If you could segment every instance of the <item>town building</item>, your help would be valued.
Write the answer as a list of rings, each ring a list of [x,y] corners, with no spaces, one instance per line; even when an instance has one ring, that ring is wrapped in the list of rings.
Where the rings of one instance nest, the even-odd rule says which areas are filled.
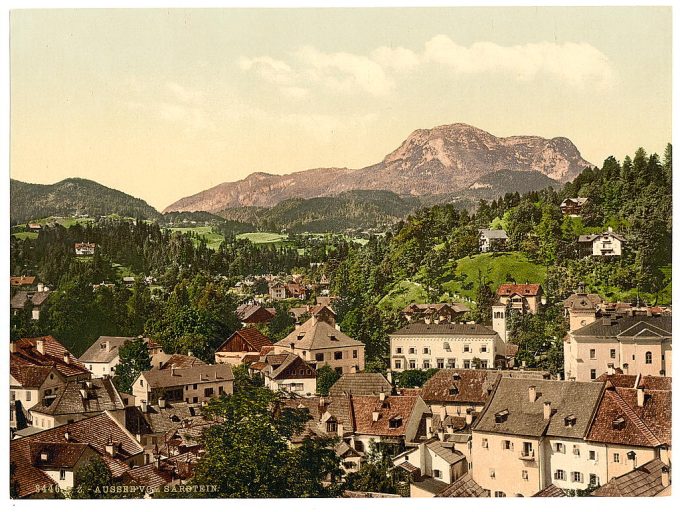
[[[492,368],[505,366],[505,344],[497,333],[490,328],[479,324],[468,323],[442,324],[429,324],[420,322],[409,324],[389,335],[390,341],[390,368],[398,372],[411,369],[448,368],[472,368],[474,364],[479,368]]]
[[[30,408],[33,428],[48,429],[75,422],[107,411],[119,421],[124,424],[125,420],[125,404],[109,377],[67,382],[61,387],[54,390],[52,394],[44,396],[40,402]]]
[[[540,284],[520,284],[504,283],[499,286],[496,294],[499,303],[507,306],[510,312],[523,314],[526,313],[536,314],[538,311],[542,302],[543,292]]]
[[[587,202],[589,198],[583,197],[577,197],[573,198],[566,198],[560,205],[560,209],[563,215],[568,215],[574,217],[580,216],[582,208]]]
[[[42,284],[38,284],[38,291],[30,291],[22,290],[15,293],[10,300],[10,308],[12,315],[16,315],[28,308],[30,311],[32,320],[39,320],[41,311],[46,301],[51,293],[51,291]]]
[[[154,454],[154,459],[151,463],[128,470],[123,477],[123,484],[141,486],[144,488],[145,498],[151,498],[159,491],[169,487],[174,488],[186,483],[193,475],[198,458],[196,454],[190,452],[168,457],[164,457],[159,453]]]
[[[152,369],[141,373],[132,386],[132,393],[135,397],[135,404],[152,403],[157,403],[159,398],[164,398],[169,402],[183,401],[189,403],[201,403],[209,401],[214,396],[233,393],[233,384],[234,378],[230,364],[209,365],[205,364],[183,368]]]
[[[45,336],[36,338],[23,338],[10,343],[10,365],[54,368],[66,381],[87,379],[91,375],[86,367],[67,350],[61,343],[51,336]]]
[[[287,288],[285,284],[279,281],[274,281],[269,284],[269,295],[272,300],[283,300],[287,298]]]
[[[610,481],[592,492],[590,496],[599,497],[618,497],[629,498],[640,497],[671,496],[671,491],[670,466],[658,459],[655,459],[642,465],[619,477],[615,477]]]
[[[15,468],[13,478],[18,491],[18,498],[40,498],[53,497],[55,486],[66,490],[78,484],[75,478],[77,470],[88,462],[92,457],[99,456],[111,473],[113,479],[119,481],[130,468],[147,462],[144,456],[143,448],[125,428],[122,424],[109,413],[105,412],[95,416],[10,441],[10,462]]]
[[[597,294],[585,292],[585,286],[581,283],[577,292],[569,296],[563,303],[565,317],[569,318],[569,329],[572,331],[588,325],[596,320],[597,313],[604,302],[602,298]]]
[[[10,427],[12,431],[21,431],[29,427],[33,423],[30,409],[35,405],[41,402],[46,398],[55,396],[56,390],[66,382],[63,376],[52,366],[37,366],[16,364],[11,359],[10,366]]]
[[[276,310],[273,308],[266,308],[259,304],[243,304],[237,307],[236,312],[237,316],[245,326],[268,323],[273,319],[276,314]]]
[[[329,396],[367,396],[371,395],[378,396],[382,394],[389,395],[393,394],[394,389],[392,384],[380,373],[363,373],[344,374],[329,388]]]
[[[95,377],[112,376],[115,374],[115,368],[119,362],[119,349],[128,341],[133,341],[135,337],[126,337],[100,336],[80,357],[79,359]],[[149,339],[145,339],[148,345]]]
[[[96,247],[96,243],[83,242],[74,244],[75,254],[78,256],[90,256],[94,255]]]
[[[215,363],[228,363],[233,365],[237,365],[242,363],[245,357],[249,355],[254,356],[259,354],[263,347],[273,345],[273,341],[263,334],[257,329],[253,327],[249,327],[235,332],[215,351]]]
[[[24,275],[20,276],[10,276],[10,287],[32,287],[35,281],[35,276],[27,276]]]
[[[172,435],[180,428],[194,427],[207,423],[202,414],[202,409],[200,405],[183,402],[168,402],[161,398],[155,403],[144,403],[138,406],[127,407],[125,417],[125,427],[147,451],[154,446],[163,446]]]
[[[341,373],[355,373],[364,369],[365,360],[363,343],[348,336],[336,328],[335,320],[323,315],[320,310],[320,314],[314,315],[283,339],[274,344],[275,353],[291,352],[298,355],[304,360],[315,365],[317,369],[325,365],[330,365],[337,371]],[[329,308],[323,308],[324,312]]]
[[[274,391],[282,391],[290,393],[295,393],[303,396],[314,395],[316,392],[316,369],[299,356],[289,352],[285,352],[277,354],[270,352],[261,358],[259,362],[251,364],[251,368],[260,372],[264,377],[264,382],[265,386]]]
[[[422,304],[411,303],[401,311],[402,316],[409,322],[413,322],[422,321],[426,323],[451,323],[456,321],[470,311],[469,307],[460,303],[444,303]]]
[[[479,250],[481,253],[490,252],[502,251],[506,249],[508,238],[506,231],[502,229],[479,229]]]
[[[602,316],[580,328],[570,332],[564,339],[564,362],[565,378],[580,381],[593,380],[610,369],[621,368],[624,374],[632,374],[672,376],[672,317],[668,315],[637,314],[632,310],[628,315],[623,316],[616,314]]]
[[[416,494],[423,495],[424,489],[420,489],[416,482],[431,478],[447,485],[452,483],[466,473],[468,465],[465,454],[455,449],[455,443],[441,440],[437,437],[433,437],[407,450],[392,458],[395,468],[400,468],[411,474],[411,482],[416,484]],[[414,488],[410,494],[414,496]]]
[[[592,472],[601,479],[603,470],[591,461],[585,437],[604,389],[604,383],[591,383],[544,380],[501,378],[491,399],[472,428],[473,479],[493,496],[532,496],[552,484],[565,488],[586,489]]]
[[[578,239],[579,248],[581,256],[613,257],[622,255],[623,244],[627,241],[622,235],[615,233],[610,226],[607,231],[600,234],[584,235],[580,235]]]

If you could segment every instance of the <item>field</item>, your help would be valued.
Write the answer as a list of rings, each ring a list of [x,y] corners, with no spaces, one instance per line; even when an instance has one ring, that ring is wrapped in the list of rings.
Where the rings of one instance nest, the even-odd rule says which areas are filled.
[[[379,301],[378,306],[385,311],[400,311],[407,305],[414,302],[419,303],[427,302],[427,295],[422,285],[408,280],[402,280],[393,287],[392,290]]]
[[[246,239],[250,241],[255,244],[262,244],[279,243],[284,242],[288,240],[288,236],[284,234],[275,233],[267,232],[252,232],[250,233],[243,233],[236,235],[236,239]]]
[[[39,233],[35,232],[18,232],[16,233],[12,233],[12,236],[14,236],[18,239],[22,240],[29,239],[37,239]]]
[[[220,245],[224,240],[224,238],[221,234],[214,232],[212,226],[196,226],[198,227],[176,228],[169,228],[170,231],[189,234],[195,238],[198,244],[199,239],[206,239],[207,247],[214,250],[218,249]]]
[[[480,270],[483,277],[490,282],[490,286],[494,290],[502,283],[514,281],[520,283],[543,283],[546,276],[546,268],[530,261],[525,254],[518,252],[506,252],[504,253],[486,253],[463,258],[455,262],[450,262],[442,283],[443,290],[451,295],[458,295],[473,300],[476,296]]]

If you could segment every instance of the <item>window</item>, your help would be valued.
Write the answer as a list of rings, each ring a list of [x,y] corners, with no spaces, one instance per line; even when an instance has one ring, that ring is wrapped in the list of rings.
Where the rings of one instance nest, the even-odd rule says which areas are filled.
[[[495,469],[493,468],[489,468],[489,474],[490,478],[495,479]]]
[[[430,350],[429,347],[424,347],[423,350],[423,354],[430,354]]]
[[[595,461],[597,460],[596,453],[594,450],[590,450],[589,453],[589,460],[591,461]]]
[[[92,371],[93,369],[93,365],[90,364],[89,366],[89,370]]]
[[[31,391],[29,390],[27,391],[26,392],[26,401],[29,402],[31,401],[32,395]]]
[[[486,360],[480,360],[480,368],[483,369],[487,369],[488,367],[488,361]]]
[[[416,349],[413,347],[409,347],[409,352],[407,353],[412,354],[416,354]]]
[[[589,485],[593,487],[595,487],[599,486],[599,477],[595,474],[590,474],[589,477]]]
[[[326,429],[328,433],[338,432],[337,431],[337,421],[334,419],[329,419],[326,424]]]
[[[427,360],[423,360],[423,369],[429,369],[430,367],[430,361],[426,359]]]
[[[573,455],[577,457],[580,457],[580,448],[578,446],[574,445],[573,448]]]
[[[436,478],[441,478],[441,471],[436,469],[434,470],[433,471],[433,477]]]
[[[466,369],[470,369],[471,365],[471,361],[469,360],[464,360],[464,365],[462,366]]]
[[[509,440],[503,440],[501,445],[503,450],[513,450],[513,443]]]
[[[488,440],[487,438],[483,438],[482,441],[482,448],[488,449]]]
[[[555,472],[554,477],[555,480],[566,480],[565,471],[561,469],[557,469]]]
[[[615,359],[616,357],[616,350],[614,349],[610,349],[610,357],[611,359]]]
[[[354,447],[357,452],[361,452],[362,453],[365,451],[363,441],[357,440],[355,440],[354,443]]]
[[[595,379],[597,378],[596,371],[595,369],[591,369],[590,372],[590,378],[594,380]]]
[[[402,367],[401,362],[400,360],[396,360],[395,359],[394,364],[395,369],[401,369]]]
[[[219,386],[218,389],[218,393],[219,395],[223,395],[224,393],[224,388],[223,386]]]
[[[522,479],[528,481],[529,477],[528,475],[528,471],[526,470],[522,470]]]
[[[66,478],[66,470],[61,469],[60,471],[59,478],[61,480],[65,480]]]
[[[583,476],[581,472],[575,471],[571,473],[571,480],[572,482],[581,483],[583,482]]]
[[[472,351],[470,349],[470,345],[468,344],[464,344],[463,351],[464,352],[468,352]]]
[[[338,351],[334,352],[334,360],[338,360],[342,359],[342,351]]]
[[[487,352],[487,345],[482,345],[480,348],[480,352],[485,353]]]
[[[193,384],[193,390],[197,390],[198,386],[197,384]]]
[[[595,359],[596,357],[596,353],[595,349],[590,349],[590,359]]]
[[[533,454],[533,444],[530,442],[523,442],[522,451],[522,455],[525,456],[529,456]]]
[[[198,403],[198,397],[194,396],[193,399],[193,403]]]
[[[140,386],[144,386],[144,383],[142,379],[140,379],[139,384],[140,382]]]
[[[620,454],[618,453],[614,453],[613,456],[613,462],[616,463],[620,463]]]
[[[563,443],[557,442],[559,443],[555,443],[555,452],[564,454],[566,452],[565,448],[565,444]]]
[[[402,424],[402,419],[401,417],[397,417],[395,418],[391,418],[389,421],[389,428],[394,429],[400,427]]]
[[[409,360],[409,369],[416,369],[416,361],[414,360]]]
[[[451,350],[449,342],[444,342],[443,345],[444,350],[448,352],[452,351]]]
[[[319,362],[325,361],[324,360],[324,354],[322,353],[317,353],[315,356],[315,360]]]
[[[205,397],[209,397],[213,396],[214,392],[214,388],[210,387],[212,388],[205,388],[204,391],[204,395]]]
[[[444,359],[437,359],[437,368],[441,369],[444,368]]]
[[[645,355],[645,364],[652,364],[652,353],[648,351]]]
[[[494,496],[497,497],[506,497],[506,494],[502,491],[495,491]]]
[[[454,367],[455,369],[455,359],[448,359],[447,362],[447,368],[453,369]]]
[[[356,359],[357,357],[358,359],[358,352],[357,350],[353,350],[353,354],[352,357]]]
[[[10,391],[10,401],[13,402],[16,400],[16,392],[14,391]]]
[[[396,347],[396,353],[398,354],[402,354],[403,352],[403,351],[402,347]]]

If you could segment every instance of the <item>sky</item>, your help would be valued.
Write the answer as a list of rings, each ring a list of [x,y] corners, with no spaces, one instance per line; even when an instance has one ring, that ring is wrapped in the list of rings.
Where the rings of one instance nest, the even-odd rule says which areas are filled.
[[[36,183],[53,183],[68,177],[84,177],[142,198],[160,210],[182,197],[255,172],[287,173],[312,168],[333,166],[359,168],[379,162],[416,129],[463,121],[498,136],[529,135],[570,137],[587,160],[599,166],[609,154],[621,159],[641,147],[661,154],[671,138],[671,9],[667,7],[453,7],[449,8],[298,9],[13,10],[10,14],[10,174],[15,179]]]

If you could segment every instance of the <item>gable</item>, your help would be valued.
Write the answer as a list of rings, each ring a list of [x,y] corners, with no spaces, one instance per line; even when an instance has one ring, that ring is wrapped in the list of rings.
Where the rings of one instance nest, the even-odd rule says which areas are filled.
[[[316,371],[312,368],[300,357],[296,357],[283,371],[276,376],[277,379],[303,378],[312,379],[316,379]]]

